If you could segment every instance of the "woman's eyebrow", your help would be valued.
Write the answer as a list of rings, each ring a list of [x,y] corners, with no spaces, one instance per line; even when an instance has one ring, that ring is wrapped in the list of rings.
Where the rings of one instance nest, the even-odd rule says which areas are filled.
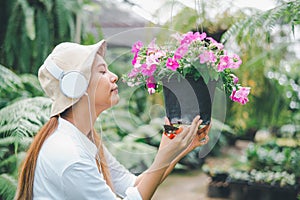
[[[97,67],[99,67],[97,68],[104,67],[106,70],[107,66],[107,65],[103,63],[99,64],[98,65]]]

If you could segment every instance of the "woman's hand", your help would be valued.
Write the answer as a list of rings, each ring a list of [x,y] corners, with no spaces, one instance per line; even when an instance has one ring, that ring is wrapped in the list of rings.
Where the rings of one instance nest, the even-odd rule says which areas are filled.
[[[155,190],[160,183],[163,182],[173,169],[178,161],[185,155],[193,149],[198,146],[202,145],[208,142],[204,142],[198,141],[202,138],[208,137],[207,134],[209,130],[210,126],[207,128],[199,132],[198,128],[202,122],[202,120],[200,120],[200,116],[196,116],[190,126],[182,126],[182,131],[176,135],[173,139],[168,138],[165,134],[162,134],[162,138],[161,143],[154,161],[148,170],[139,176],[135,184],[139,191],[143,199],[151,199]],[[196,134],[200,132],[200,135]],[[166,123],[170,124],[169,122]]]
[[[198,128],[202,122],[200,118],[200,116],[196,116],[193,120],[192,124],[188,126],[182,126],[179,128],[183,130],[172,139],[168,138],[165,134],[163,134],[160,146],[158,151],[157,158],[163,158],[164,162],[162,163],[166,164],[170,164],[173,160],[184,152],[185,152],[188,147],[192,144],[194,139],[197,134]],[[161,161],[163,159],[157,159]]]
[[[199,121],[200,124],[196,127],[197,131],[196,130],[197,133],[193,135],[193,138],[191,142],[184,151],[181,152],[179,156],[180,158],[176,160],[181,160],[179,159],[182,158],[197,147],[207,144],[209,140],[209,138],[208,134],[210,130],[211,126],[211,124],[207,125],[202,128],[198,130],[198,126],[199,127],[202,122],[201,118]],[[170,137],[168,137],[164,134],[163,133],[160,145],[160,148],[163,148],[171,142],[170,139],[171,141]],[[182,130],[187,127],[185,127],[181,126],[178,133],[173,137],[175,138],[181,134]],[[166,125],[170,125],[168,118],[165,118],[165,123]]]
[[[182,158],[197,147],[202,146],[208,143],[209,142],[209,138],[208,134],[210,130],[211,126],[211,124],[205,126],[199,130],[198,131],[190,145],[185,149],[180,156],[180,158]]]

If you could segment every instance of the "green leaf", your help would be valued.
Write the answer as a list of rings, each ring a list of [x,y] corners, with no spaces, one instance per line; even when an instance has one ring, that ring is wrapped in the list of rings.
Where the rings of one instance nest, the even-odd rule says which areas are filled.
[[[17,180],[10,175],[6,174],[1,174],[0,177],[0,195],[1,199],[9,200],[13,200],[14,198],[17,186]]]
[[[0,66],[0,92],[0,109],[5,106],[11,104],[16,98],[20,98],[24,96],[27,96],[28,92],[24,90],[24,86],[19,76],[17,75],[12,71],[5,67],[1,65]]]
[[[209,69],[208,72],[209,70],[209,75],[211,80],[216,80],[216,82],[219,78],[219,72],[218,72],[213,69]]]
[[[203,71],[201,74],[205,83],[208,84],[210,77],[209,73],[207,72],[209,71]]]
[[[272,29],[275,25],[288,24],[290,25],[292,30],[294,25],[292,22],[299,19],[300,0],[294,0],[296,1],[285,2],[278,6],[274,8],[263,12],[256,10],[256,14],[249,16],[242,20],[232,25],[222,36],[221,42],[224,43],[231,37],[235,37],[239,42],[244,40],[244,42],[248,40],[247,36],[251,35],[256,33],[258,29],[262,29],[264,34],[269,34]]]
[[[47,12],[50,12],[53,6],[53,2],[48,0],[37,0],[40,2],[46,7]]]
[[[187,68],[183,68],[182,73],[183,71],[183,75],[184,77],[192,72],[192,69],[189,67],[185,67]]]
[[[31,93],[33,97],[36,96],[43,96],[44,94],[43,90],[42,89],[38,80],[37,76],[36,76],[32,74],[22,74],[20,77],[25,89]]]
[[[0,110],[0,137],[6,137],[13,136],[17,138],[21,138],[35,135],[35,134],[45,122],[49,120],[49,117],[51,101],[49,98],[41,97],[36,97],[34,98],[30,98],[18,101],[10,105],[5,107]]]
[[[35,31],[34,14],[34,9],[28,5],[27,1],[25,0],[19,0],[18,3],[20,3],[24,14],[25,16],[25,24],[27,36],[32,40],[34,40],[36,36]]]
[[[199,71],[205,83],[208,84],[208,83],[210,79],[210,75],[208,67],[206,64],[201,64],[199,63],[196,69],[198,71]]]

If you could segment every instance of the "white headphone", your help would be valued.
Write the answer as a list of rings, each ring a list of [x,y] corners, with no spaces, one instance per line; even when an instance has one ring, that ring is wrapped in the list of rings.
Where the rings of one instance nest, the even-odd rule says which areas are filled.
[[[85,94],[88,86],[88,82],[83,74],[79,71],[69,71],[65,72],[59,67],[55,64],[51,58],[47,58],[45,61],[46,68],[50,73],[53,76],[60,82],[60,89],[62,93],[66,96],[70,98],[79,98]]]

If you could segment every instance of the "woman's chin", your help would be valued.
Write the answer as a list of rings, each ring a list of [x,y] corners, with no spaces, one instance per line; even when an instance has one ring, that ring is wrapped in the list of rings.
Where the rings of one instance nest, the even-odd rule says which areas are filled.
[[[113,106],[119,103],[120,99],[119,95],[117,95],[113,97],[111,101],[111,106]]]

